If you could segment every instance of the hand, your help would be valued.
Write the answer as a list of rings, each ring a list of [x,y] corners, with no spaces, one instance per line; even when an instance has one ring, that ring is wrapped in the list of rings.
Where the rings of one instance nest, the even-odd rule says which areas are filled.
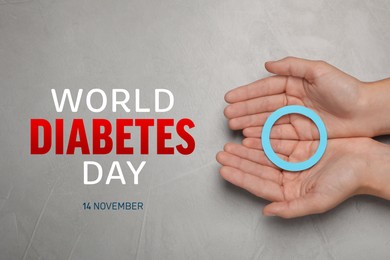
[[[278,61],[265,63],[267,71],[278,75],[269,77],[235,89],[226,94],[225,99],[229,104],[225,110],[225,115],[229,120],[229,127],[235,130],[244,129],[243,134],[247,137],[260,137],[262,127],[270,114],[277,109],[287,105],[302,105],[315,111],[323,120],[327,128],[329,138],[373,136],[374,134],[371,124],[367,123],[367,119],[372,118],[372,114],[368,113],[367,102],[363,93],[366,89],[363,83],[332,66],[322,61],[313,61],[289,57]],[[283,117],[277,121],[271,133],[271,138],[284,139],[311,140],[319,138],[317,129],[310,119],[294,114]]]
[[[369,185],[374,178],[369,174],[375,172],[371,155],[383,154],[384,145],[369,138],[330,139],[327,148],[322,160],[310,169],[299,172],[293,172],[283,171],[274,166],[267,158],[262,150],[260,138],[247,138],[243,140],[243,145],[231,143],[225,144],[224,151],[217,154],[217,160],[222,166],[219,172],[223,178],[235,185],[245,189],[255,195],[273,202],[264,208],[263,213],[270,216],[274,215],[286,218],[292,218],[312,214],[321,213],[333,208],[348,198],[357,194],[374,194],[378,187],[373,189]],[[292,162],[307,160],[317,149],[318,141],[270,140],[275,152],[284,160]],[[390,179],[386,176],[388,184]]]

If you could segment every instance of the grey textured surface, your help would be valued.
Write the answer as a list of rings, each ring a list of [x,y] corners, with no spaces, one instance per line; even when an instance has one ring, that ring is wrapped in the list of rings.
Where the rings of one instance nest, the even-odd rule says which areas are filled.
[[[263,62],[290,55],[325,60],[362,80],[369,81],[389,77],[390,1],[232,1],[190,1],[176,0],[156,1],[0,0],[0,116],[0,259],[369,259],[390,259],[390,203],[366,196],[350,199],[329,213],[292,220],[262,217],[261,208],[268,203],[224,182],[219,176],[215,155],[227,141],[240,141],[240,135],[229,131],[222,113],[224,107],[223,94],[230,89],[268,75],[263,68]],[[29,151],[29,119],[39,117],[50,119],[63,116],[67,121],[74,117],[89,119],[97,116],[83,107],[77,114],[55,112],[50,92],[51,88],[91,89],[100,88],[108,92],[113,88],[141,89],[147,96],[156,88],[168,88],[176,95],[175,109],[159,117],[192,118],[196,125],[192,132],[198,145],[191,156],[131,156],[134,163],[146,158],[147,164],[140,176],[140,184],[84,186],[82,182],[82,162],[90,158],[100,162],[106,170],[114,159],[123,163],[130,158],[124,156],[57,156],[52,153],[42,156],[30,156]],[[82,203],[90,200],[139,200],[145,202],[146,210],[134,212],[95,212],[82,210]],[[143,115],[119,113],[113,114],[107,111],[97,115],[112,120],[117,117],[139,117]],[[150,104],[152,99],[149,95],[144,104]]]

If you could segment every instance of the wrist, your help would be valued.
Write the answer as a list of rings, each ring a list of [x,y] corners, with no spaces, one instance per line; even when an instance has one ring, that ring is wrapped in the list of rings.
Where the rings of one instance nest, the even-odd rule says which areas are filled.
[[[390,79],[383,80],[369,83],[362,83],[361,87],[360,96],[361,97],[358,103],[358,127],[361,127],[363,129],[367,136],[371,137],[376,136],[390,134],[390,119],[389,115],[390,107]]]
[[[370,195],[382,198],[390,201],[390,146],[374,141],[375,145],[370,146],[373,148],[366,151],[370,154],[366,158],[366,169],[364,170],[364,174],[361,181],[361,187],[359,193],[364,194]]]

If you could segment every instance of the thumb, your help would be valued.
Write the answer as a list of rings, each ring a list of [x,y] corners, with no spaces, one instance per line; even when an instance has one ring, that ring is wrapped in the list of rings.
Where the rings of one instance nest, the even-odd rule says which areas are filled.
[[[330,69],[332,66],[327,63],[323,61],[317,61],[304,59],[293,57],[287,57],[277,61],[266,62],[265,67],[269,72],[280,75],[298,77],[307,79],[309,81],[314,81],[314,79]]]
[[[290,201],[276,202],[271,203],[266,206],[263,210],[263,214],[267,216],[278,216],[284,218],[293,218],[313,214],[321,213],[329,209],[327,204],[321,201],[318,194],[308,194],[303,197],[298,198]]]

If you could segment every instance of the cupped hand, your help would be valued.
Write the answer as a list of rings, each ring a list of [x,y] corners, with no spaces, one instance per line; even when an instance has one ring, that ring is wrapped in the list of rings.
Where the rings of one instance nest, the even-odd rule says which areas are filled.
[[[272,202],[262,210],[265,215],[274,215],[286,218],[292,218],[312,214],[321,213],[333,208],[351,196],[363,193],[365,186],[365,173],[370,172],[368,155],[376,146],[377,142],[369,138],[354,138],[329,140],[327,149],[322,159],[310,169],[299,172],[290,172],[279,169],[270,162],[262,150],[260,138],[247,138],[243,140],[243,145],[231,143],[225,144],[224,151],[217,153],[217,160],[222,166],[219,172],[223,178],[235,185],[247,190],[253,194]],[[271,140],[271,144],[275,152],[284,160],[292,162],[305,161],[317,150],[318,141]]]
[[[269,115],[277,109],[287,105],[302,105],[315,111],[323,120],[327,128],[329,138],[373,136],[371,131],[362,117],[366,100],[362,94],[363,83],[355,78],[322,61],[315,61],[290,57],[274,62],[268,62],[264,65],[268,71],[277,75],[262,79],[245,86],[239,87],[227,93],[225,99],[229,104],[225,109],[225,115],[229,120],[229,126],[234,130],[244,129],[243,133],[247,137],[260,137],[262,127]],[[315,125],[308,119],[300,115],[292,114],[278,120],[271,133],[271,138],[285,139],[310,140],[319,138]]]

